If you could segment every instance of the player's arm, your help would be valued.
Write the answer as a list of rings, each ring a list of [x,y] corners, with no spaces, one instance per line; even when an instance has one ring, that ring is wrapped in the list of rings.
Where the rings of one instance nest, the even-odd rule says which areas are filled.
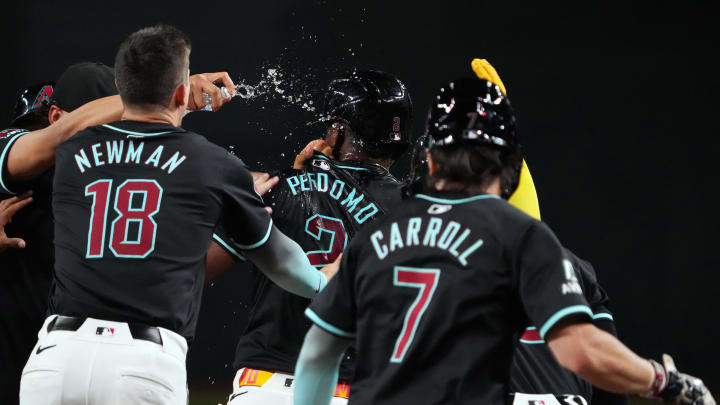
[[[684,404],[714,404],[714,400],[700,380],[677,372],[669,356],[664,357],[665,367],[637,356],[612,335],[592,325],[592,312],[580,286],[578,278],[571,261],[564,256],[557,240],[546,225],[533,221],[520,240],[518,251],[519,292],[526,312],[534,324],[539,325],[539,336],[546,340],[559,363],[595,386],[611,392],[623,393],[658,397],[669,402]]]
[[[295,370],[294,405],[328,405],[333,396],[333,392],[338,380],[339,372],[339,367],[344,355],[352,340],[334,335],[313,324],[307,334],[300,352]]]
[[[319,271],[311,265],[306,255],[299,245],[273,226],[266,243],[256,249],[244,251],[244,255],[253,263],[273,282],[285,290],[304,297],[313,298],[327,283],[329,278],[337,272],[340,258]]]
[[[55,158],[55,152],[58,146],[77,132],[88,127],[119,120],[122,114],[123,106],[119,96],[111,96],[92,101],[69,113],[64,117],[46,128],[30,132],[18,137],[9,145],[9,149],[6,153],[5,171],[3,180],[7,183],[21,182],[31,180],[35,178],[53,166]]]
[[[655,376],[654,370],[650,362],[636,355],[612,335],[599,329],[590,323],[580,323],[557,327],[548,334],[547,339],[550,348],[560,364],[572,371],[595,386],[611,392],[644,395],[650,393]]]
[[[364,240],[363,235],[357,235],[355,241],[350,244],[341,263],[341,268],[323,292],[317,296],[306,310],[305,315],[314,323],[305,338],[296,366],[294,404],[298,405],[315,404],[327,405],[333,397],[333,386],[337,383],[339,366],[344,352],[355,337],[357,312],[355,298],[355,272],[357,267],[358,247],[359,241]]]
[[[227,275],[238,263],[246,260],[241,250],[235,247],[231,240],[220,224],[216,229],[206,255],[206,273],[205,282],[208,283],[212,282]],[[251,172],[256,192],[262,197],[273,187],[278,183],[279,177],[260,172]],[[269,206],[264,209],[270,214],[272,214],[272,210]]]

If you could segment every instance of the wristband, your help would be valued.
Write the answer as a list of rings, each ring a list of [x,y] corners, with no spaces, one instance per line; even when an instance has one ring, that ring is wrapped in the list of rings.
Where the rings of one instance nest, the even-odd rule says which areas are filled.
[[[654,374],[654,379],[652,384],[651,389],[647,396],[648,397],[655,398],[659,397],[659,394],[667,387],[668,381],[667,374],[665,369],[662,365],[655,361],[651,359],[648,360],[653,368]]]

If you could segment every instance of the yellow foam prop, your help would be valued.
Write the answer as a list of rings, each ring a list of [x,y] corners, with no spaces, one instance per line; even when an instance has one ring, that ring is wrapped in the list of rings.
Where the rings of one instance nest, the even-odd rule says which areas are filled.
[[[532,176],[526,163],[523,159],[523,163],[520,176],[518,188],[508,201],[517,208],[521,210],[530,216],[539,220],[541,219],[538,199]],[[505,86],[494,67],[485,59],[474,58],[471,62],[471,67],[478,78],[486,80],[494,84],[499,87],[503,94],[507,94]]]
[[[508,201],[511,204],[537,220],[541,220],[539,203],[536,191],[532,177],[528,167],[525,161],[523,161],[518,187]]]

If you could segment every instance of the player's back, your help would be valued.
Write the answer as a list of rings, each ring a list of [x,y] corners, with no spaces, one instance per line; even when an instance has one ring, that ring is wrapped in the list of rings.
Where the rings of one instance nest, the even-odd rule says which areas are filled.
[[[241,181],[231,184],[228,173],[236,173],[238,180],[245,174],[252,190],[252,180],[240,162],[201,136],[167,124],[124,121],[82,130],[58,149],[53,200],[53,209],[56,220],[56,271],[50,301],[50,313],[138,323],[164,327],[191,339],[195,328],[204,276],[206,250],[228,194],[241,187]],[[247,233],[254,233],[251,225]]]
[[[273,221],[278,228],[302,247],[311,263],[318,268],[334,261],[341,253],[360,228],[382,215],[392,206],[400,202],[402,184],[381,167],[363,162],[336,162],[316,152],[306,170],[287,170],[279,173],[280,183],[265,196],[265,200],[273,209]],[[248,325],[238,343],[234,365],[235,369],[247,367],[293,373],[298,354],[304,337],[310,325],[303,314],[311,300],[288,293],[273,283],[262,274],[258,274],[253,306]],[[341,368],[341,379],[347,382],[352,376],[352,366],[346,361]]]
[[[554,321],[549,314],[562,307],[562,302],[555,302],[548,291],[555,291],[564,280],[560,245],[548,228],[493,195],[464,196],[443,192],[432,195],[418,195],[359,233],[344,256],[340,272],[311,306],[307,313],[314,322],[332,333],[355,337],[358,354],[350,404],[420,403],[425,404],[505,404],[508,388],[514,336],[527,320],[528,312],[550,328]],[[526,286],[539,281],[549,281],[550,287],[532,289]],[[552,270],[538,275],[536,269]],[[544,309],[538,310],[536,303],[543,302]]]

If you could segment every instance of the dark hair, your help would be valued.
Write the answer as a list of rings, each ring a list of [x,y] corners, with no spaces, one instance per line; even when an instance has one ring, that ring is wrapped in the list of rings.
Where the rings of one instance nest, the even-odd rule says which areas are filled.
[[[396,160],[404,153],[408,146],[406,143],[394,143],[374,142],[363,140],[353,129],[348,121],[343,119],[335,119],[328,122],[326,132],[335,124],[339,124],[344,127],[344,131],[343,135],[349,138],[352,143],[353,147],[356,151],[364,153],[368,158],[375,159],[387,159]],[[342,145],[337,145],[338,148]]]
[[[48,127],[50,124],[48,116],[49,115],[50,105],[44,105],[29,112],[25,115],[15,120],[12,126],[24,129],[30,131],[34,131]]]
[[[175,88],[187,78],[189,66],[189,56],[191,44],[187,35],[175,27],[168,25],[156,25],[138,30],[129,36],[121,45],[116,56],[115,67],[117,85],[123,104],[148,108],[154,106],[166,107],[169,103]]]
[[[493,182],[496,177],[500,177],[501,197],[508,199],[517,188],[522,164],[522,153],[520,148],[510,151],[493,146],[473,143],[457,143],[445,146],[436,146],[430,149],[432,157],[439,169],[434,175],[427,177],[431,183],[441,179],[458,186],[463,190],[474,189],[485,189]]]

